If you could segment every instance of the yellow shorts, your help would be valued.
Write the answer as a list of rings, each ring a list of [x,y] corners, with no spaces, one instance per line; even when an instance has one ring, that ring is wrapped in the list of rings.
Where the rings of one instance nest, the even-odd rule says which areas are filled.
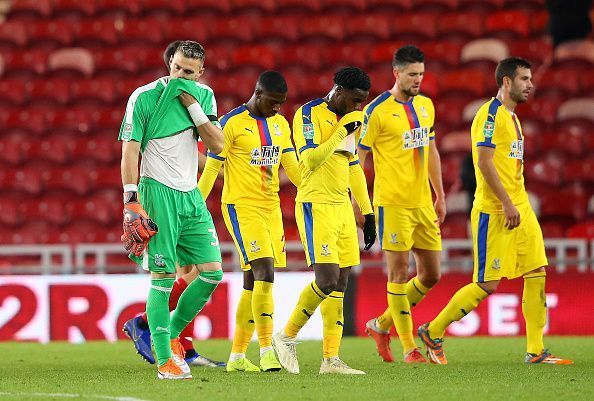
[[[529,205],[518,209],[520,213],[520,225],[511,231],[505,228],[505,216],[501,214],[492,214],[472,208],[471,218],[473,242],[474,268],[473,282],[483,282],[497,280],[504,278],[512,279],[548,264],[541,228],[531,207]]]
[[[381,248],[384,250],[395,251],[408,251],[414,248],[436,251],[441,251],[442,247],[441,236],[439,227],[437,223],[437,216],[433,206],[429,206],[420,208],[406,208],[388,205],[386,206],[375,206],[375,212],[377,217],[378,233]]]
[[[354,266],[360,264],[359,244],[355,219],[351,203],[336,204],[302,203],[296,201],[295,210],[295,216],[300,236],[305,252],[308,266],[318,263],[338,264],[340,268]]]
[[[241,267],[244,271],[250,270],[249,262],[256,259],[265,258],[274,258],[274,267],[286,267],[286,256],[284,231],[281,211],[280,207],[272,209],[263,209],[256,206],[223,204],[221,208],[226,226],[232,237],[240,257]]]

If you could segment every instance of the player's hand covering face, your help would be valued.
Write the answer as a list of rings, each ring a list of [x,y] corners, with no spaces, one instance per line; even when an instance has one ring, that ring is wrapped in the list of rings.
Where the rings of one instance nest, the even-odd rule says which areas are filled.
[[[348,89],[343,87],[339,85],[336,88],[336,97],[335,101],[337,108],[338,114],[344,115],[353,111],[357,110],[361,110],[363,103],[368,99],[369,92],[358,88],[352,89]]]
[[[191,80],[197,80],[204,73],[203,61],[199,59],[194,59],[185,57],[182,53],[176,52],[173,56],[171,60],[170,67],[170,78],[174,79],[179,78]]]

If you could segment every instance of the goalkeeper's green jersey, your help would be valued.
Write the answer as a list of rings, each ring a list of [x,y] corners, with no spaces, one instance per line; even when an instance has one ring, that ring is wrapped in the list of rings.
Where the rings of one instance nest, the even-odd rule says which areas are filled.
[[[198,151],[197,144],[198,138],[195,126],[187,110],[178,99],[178,95],[186,91],[196,99],[212,122],[218,126],[216,101],[212,89],[204,84],[189,80],[164,77],[138,88],[133,92],[128,101],[124,118],[120,129],[119,141],[136,141],[141,143],[142,158],[140,172],[141,177],[148,177],[174,189],[186,192],[196,189],[198,170]]]

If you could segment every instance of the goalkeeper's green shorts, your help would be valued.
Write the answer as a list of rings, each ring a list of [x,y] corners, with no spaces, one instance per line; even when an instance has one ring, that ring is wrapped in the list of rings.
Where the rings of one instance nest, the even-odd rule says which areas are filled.
[[[141,177],[139,185],[139,194],[140,202],[148,215],[158,225],[158,232],[149,242],[147,248],[141,257],[130,256],[131,259],[140,265],[146,270],[157,273],[176,273],[176,266],[182,267],[194,264],[200,264],[212,262],[221,262],[221,254],[216,230],[210,213],[207,208],[200,192],[197,188],[188,192],[184,192],[173,189],[147,177]]]

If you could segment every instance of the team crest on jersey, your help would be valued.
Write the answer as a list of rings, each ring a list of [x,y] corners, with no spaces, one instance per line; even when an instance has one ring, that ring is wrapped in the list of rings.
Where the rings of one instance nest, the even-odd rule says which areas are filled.
[[[254,148],[251,153],[251,158],[250,165],[261,166],[270,166],[278,164],[279,160],[280,150],[280,146],[276,145],[270,146],[262,146],[262,148]]]
[[[398,244],[398,233],[391,233],[390,236],[391,236],[390,241],[390,243],[394,244]]]
[[[275,135],[277,136],[281,136],[282,134],[282,132],[279,125],[277,124],[273,124],[273,130]]]
[[[494,122],[492,121],[487,120],[484,125],[483,129],[483,133],[485,138],[490,138],[493,136],[494,130]]]
[[[329,244],[323,244],[321,245],[322,249],[321,254],[323,256],[330,256],[331,254],[331,252],[329,250]]]
[[[257,240],[253,241],[250,241],[251,251],[251,252],[255,253],[260,251],[261,248],[257,245]]]
[[[165,266],[164,256],[160,254],[155,254],[154,257],[154,261],[155,265],[161,267]]]
[[[423,105],[420,109],[420,113],[423,118],[429,118],[428,112],[427,111],[425,107]]]
[[[500,264],[500,260],[499,258],[495,258],[492,263],[491,268],[495,270],[499,270],[501,268]]]
[[[126,141],[128,141],[132,138],[132,134],[133,128],[132,124],[124,123],[124,125],[122,135],[122,139]]]
[[[310,140],[314,138],[314,128],[312,123],[308,123],[303,125],[303,135],[305,139]]]
[[[415,128],[409,131],[406,131],[403,135],[404,149],[411,149],[423,147],[428,146],[429,142],[429,127],[418,127],[420,128]]]
[[[523,155],[524,151],[523,146],[523,140],[513,140],[510,146],[510,151],[508,155],[509,158],[517,159],[519,160],[523,160]]]

